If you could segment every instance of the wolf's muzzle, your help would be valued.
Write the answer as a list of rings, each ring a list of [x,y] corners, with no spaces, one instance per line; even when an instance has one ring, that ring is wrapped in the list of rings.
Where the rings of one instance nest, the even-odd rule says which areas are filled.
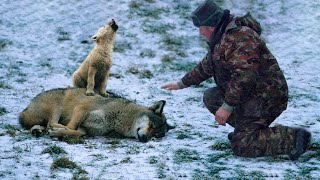
[[[147,135],[144,134],[140,135],[139,132],[140,128],[138,128],[137,131],[137,135],[140,142],[148,142],[148,138]]]

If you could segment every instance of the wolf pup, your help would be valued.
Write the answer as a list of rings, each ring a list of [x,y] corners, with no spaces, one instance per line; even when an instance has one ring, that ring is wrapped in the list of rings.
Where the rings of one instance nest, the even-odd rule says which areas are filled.
[[[100,28],[97,33],[90,38],[97,44],[80,66],[74,73],[72,78],[74,87],[87,88],[86,95],[91,96],[95,94],[94,90],[96,90],[99,94],[103,96],[107,96],[106,90],[106,86],[109,75],[110,70],[112,63],[112,55],[115,37],[118,26],[113,18],[106,26]]]
[[[162,100],[157,102],[149,108],[142,106],[119,97],[103,97],[99,95],[89,96],[85,95],[86,88],[69,88],[65,89],[55,89],[44,92],[36,96],[24,111],[20,113],[19,120],[23,128],[30,129],[32,134],[36,135],[48,129],[50,136],[59,137],[67,136],[72,137],[79,137],[84,135],[93,136],[101,136],[106,135],[111,132],[115,132],[125,137],[137,138],[141,142],[147,142],[153,137],[157,138],[164,137],[167,131],[173,127],[167,124],[166,118],[162,111],[166,102]]]

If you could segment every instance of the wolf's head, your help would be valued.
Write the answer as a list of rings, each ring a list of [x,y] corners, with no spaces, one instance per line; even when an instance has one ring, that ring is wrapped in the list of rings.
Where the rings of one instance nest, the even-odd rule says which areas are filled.
[[[99,45],[100,44],[113,43],[115,36],[117,29],[118,31],[118,26],[114,20],[113,18],[108,24],[103,27],[101,27],[95,35],[90,38]]]
[[[134,126],[136,131],[136,138],[141,142],[146,142],[150,140],[152,138],[160,138],[165,136],[166,132],[167,132],[175,127],[171,126],[167,123],[165,115],[162,113],[163,111],[164,106],[166,102],[163,100],[157,102],[148,109],[148,111],[144,112],[141,113],[136,121]]]

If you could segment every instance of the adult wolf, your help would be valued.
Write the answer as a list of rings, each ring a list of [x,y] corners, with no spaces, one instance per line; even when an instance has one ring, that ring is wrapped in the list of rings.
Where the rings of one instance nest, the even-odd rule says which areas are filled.
[[[43,130],[49,130],[50,136],[60,137],[65,136],[79,137],[84,135],[93,136],[102,136],[113,131],[125,137],[132,137],[136,138],[141,142],[146,142],[153,137],[157,138],[165,136],[165,133],[173,127],[168,125],[163,110],[165,103],[163,100],[157,102],[152,106],[148,108],[134,103],[119,97],[103,97],[98,94],[91,96],[85,96],[86,88],[67,88],[65,89],[55,89],[44,92],[36,96],[25,110],[20,113],[19,120],[23,128],[30,129],[33,134]]]

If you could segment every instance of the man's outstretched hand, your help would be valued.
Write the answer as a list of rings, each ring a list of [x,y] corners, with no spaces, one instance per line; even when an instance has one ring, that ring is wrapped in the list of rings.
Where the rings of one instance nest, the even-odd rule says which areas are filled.
[[[162,89],[171,90],[177,90],[181,89],[178,84],[179,83],[171,83],[161,86]]]

